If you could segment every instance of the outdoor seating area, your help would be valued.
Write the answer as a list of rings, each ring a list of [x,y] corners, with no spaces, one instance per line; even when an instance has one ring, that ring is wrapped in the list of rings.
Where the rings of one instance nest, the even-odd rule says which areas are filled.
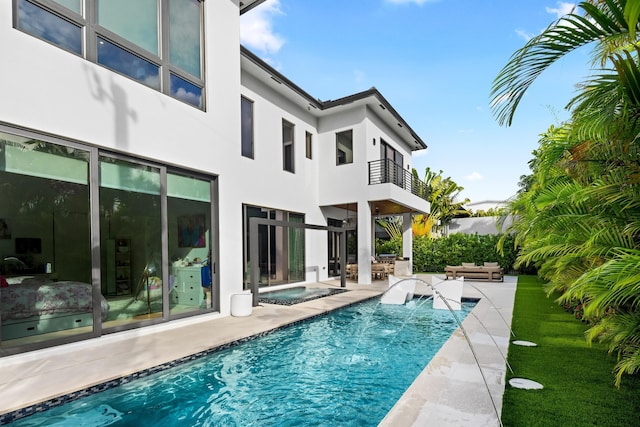
[[[396,257],[395,255],[380,255],[379,257],[373,258],[372,256],[371,271],[372,280],[383,280],[394,274]],[[355,263],[351,263],[346,265],[346,274],[348,279],[353,280],[358,280],[358,265]]]
[[[463,277],[467,279],[494,281],[498,281],[502,282],[504,279],[504,272],[497,262],[484,262],[482,266],[477,265],[474,263],[463,263],[459,266],[445,266],[445,280],[450,278],[455,279],[459,277]]]

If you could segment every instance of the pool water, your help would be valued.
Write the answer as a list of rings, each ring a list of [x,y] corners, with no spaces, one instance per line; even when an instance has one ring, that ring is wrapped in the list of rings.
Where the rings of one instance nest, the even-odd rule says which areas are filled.
[[[432,309],[431,299],[415,299],[404,305],[381,305],[376,298],[305,321],[244,343],[72,402],[14,422],[13,426],[225,426],[376,426],[458,326],[451,312]],[[460,322],[476,303],[463,301],[463,307],[456,314]]]
[[[311,287],[297,286],[298,287],[289,288],[275,291],[263,292],[259,294],[259,301],[263,303],[286,305],[291,305],[347,291],[347,289],[339,288],[315,288]]]

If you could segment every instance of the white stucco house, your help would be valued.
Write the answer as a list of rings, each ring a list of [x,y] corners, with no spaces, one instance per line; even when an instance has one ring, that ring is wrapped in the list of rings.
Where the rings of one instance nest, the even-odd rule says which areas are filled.
[[[239,44],[239,18],[263,0],[153,0],[131,2],[84,0],[14,0],[0,2],[0,270],[3,282],[0,356],[42,351],[49,347],[164,323],[190,316],[229,316],[231,295],[250,288],[250,267],[258,265],[260,287],[314,282],[338,276],[345,261],[358,262],[360,285],[369,285],[375,216],[404,215],[407,225],[413,213],[427,213],[430,209],[421,183],[411,179],[411,155],[427,146],[376,88],[335,100],[319,101]],[[253,217],[325,227],[348,228],[348,260],[340,259],[339,246],[343,234],[329,230],[260,226],[258,259],[251,259],[249,223]],[[30,299],[59,302],[44,309],[24,306],[20,315],[12,315],[15,305]],[[411,259],[411,228],[406,227],[403,256]],[[74,294],[73,306],[68,306],[63,295]]]

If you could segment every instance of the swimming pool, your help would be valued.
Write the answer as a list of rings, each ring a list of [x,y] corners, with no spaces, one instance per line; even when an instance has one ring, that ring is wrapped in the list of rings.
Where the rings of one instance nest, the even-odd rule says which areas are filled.
[[[143,426],[268,426],[333,425],[376,426],[457,327],[457,322],[449,311],[431,310],[431,300],[415,300],[403,306],[380,305],[376,298],[277,331],[253,340],[72,402],[17,421],[12,426],[130,425]],[[462,320],[475,304],[466,302],[457,317]]]
[[[314,287],[296,286],[296,287],[266,292],[259,293],[259,302],[265,303],[285,305],[292,305],[311,300],[331,295],[348,291],[347,289],[339,288],[322,288]]]

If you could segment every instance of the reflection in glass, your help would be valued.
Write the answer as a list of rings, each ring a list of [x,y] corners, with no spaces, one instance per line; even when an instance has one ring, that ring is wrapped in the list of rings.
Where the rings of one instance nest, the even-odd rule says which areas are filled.
[[[197,0],[169,0],[169,11],[170,21],[169,34],[170,60],[171,64],[176,66],[196,77],[201,78],[201,22],[200,18],[201,2]]]
[[[18,1],[18,28],[37,37],[44,39],[62,48],[77,54],[82,54],[82,33],[80,27],[25,0]]]
[[[182,101],[202,109],[202,88],[199,87],[185,80],[180,78],[173,74],[170,75],[171,95],[174,97]]]
[[[211,198],[210,181],[176,174],[167,173],[168,246],[171,263],[171,275],[170,308],[171,314],[178,314],[212,307],[212,266],[213,262],[210,243],[211,239]]]
[[[158,53],[158,4],[157,0],[98,0],[98,24],[119,35],[129,41],[157,55]]]
[[[101,156],[100,163],[100,223],[101,273],[101,291],[109,302],[110,307],[109,314],[104,326],[106,328],[162,316],[163,272],[162,268],[160,174],[158,169]]]
[[[244,288],[248,288],[250,283],[252,263],[257,263],[259,271],[259,286],[271,286],[303,281],[305,273],[305,261],[304,257],[305,243],[305,232],[304,228],[285,227],[262,224],[258,226],[258,236],[257,240],[258,252],[258,260],[251,260],[250,247],[250,218],[257,218],[304,223],[304,215],[280,210],[270,209],[246,205],[243,209],[244,235],[244,257],[245,261]]]
[[[152,88],[160,90],[159,70],[158,66],[135,55],[110,42],[103,38],[97,37],[98,63],[132,78]]]
[[[0,243],[0,257],[2,333],[1,347],[11,347],[93,332],[93,288],[91,278],[91,256],[88,152],[4,133],[0,133]],[[109,308],[104,300],[96,309],[105,317]]]

